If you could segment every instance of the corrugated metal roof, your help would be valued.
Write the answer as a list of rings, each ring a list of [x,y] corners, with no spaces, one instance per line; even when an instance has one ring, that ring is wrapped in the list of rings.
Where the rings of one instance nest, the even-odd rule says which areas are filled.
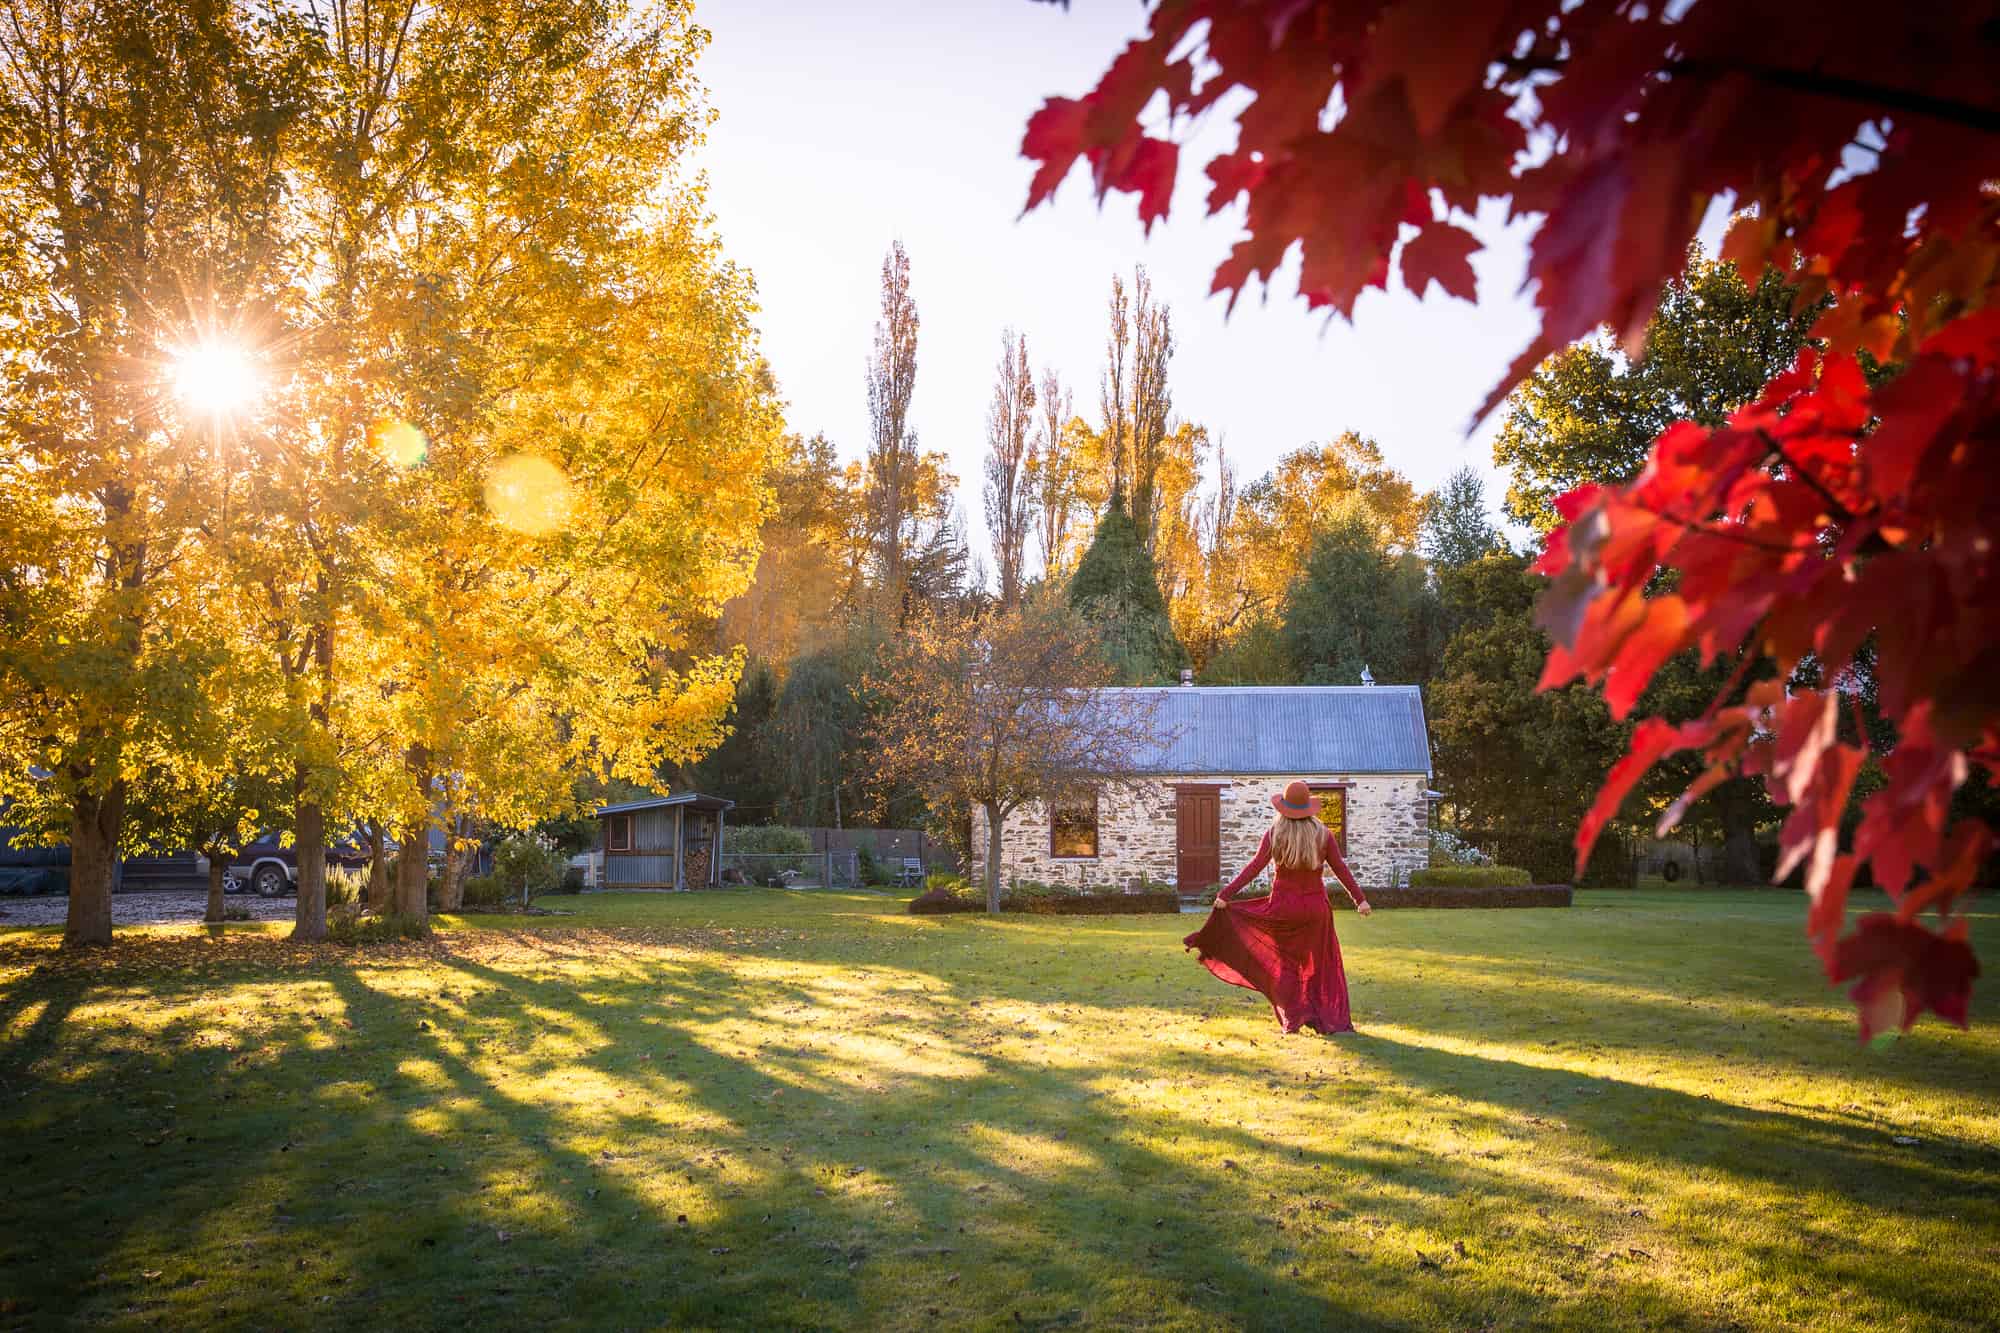
[[[1103,696],[1150,703],[1161,743],[1134,754],[1133,772],[1169,774],[1244,774],[1433,773],[1421,693],[1417,686],[1372,686],[1276,686],[1131,688],[1096,691]]]
[[[662,797],[648,797],[600,807],[594,812],[598,816],[689,804],[705,810],[728,810],[734,807],[735,802],[723,798],[711,797],[692,792]]]

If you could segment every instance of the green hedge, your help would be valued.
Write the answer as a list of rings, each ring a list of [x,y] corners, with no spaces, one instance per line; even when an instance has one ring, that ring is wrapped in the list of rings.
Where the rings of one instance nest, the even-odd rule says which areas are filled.
[[[1528,886],[1534,882],[1529,870],[1521,867],[1504,865],[1480,866],[1453,865],[1414,870],[1410,877],[1410,888],[1481,887],[1511,887]]]
[[[1481,886],[1382,888],[1369,890],[1367,896],[1371,906],[1378,909],[1417,908],[1502,908],[1569,907],[1572,902],[1572,891],[1569,885],[1533,885],[1529,886]],[[1345,893],[1336,892],[1329,896],[1335,908],[1352,908]]]
[[[1120,893],[1088,895],[1002,897],[1002,911],[1055,915],[1068,914],[1091,915],[1122,914],[1172,914],[1181,911],[1178,894],[1154,892]]]
[[[1004,892],[1000,906],[1003,912],[1044,915],[1168,914],[1180,912],[1179,896],[1169,891],[1132,893],[1116,892],[1100,893]],[[984,897],[939,886],[910,901],[907,910],[914,914],[941,914],[985,911]]]

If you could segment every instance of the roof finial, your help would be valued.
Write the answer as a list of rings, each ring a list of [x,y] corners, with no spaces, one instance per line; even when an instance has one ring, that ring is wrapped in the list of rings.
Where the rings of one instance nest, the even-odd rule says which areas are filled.
[[[1370,687],[1374,685],[1375,681],[1367,665],[1365,663],[1360,674],[1360,682],[1363,687]]]

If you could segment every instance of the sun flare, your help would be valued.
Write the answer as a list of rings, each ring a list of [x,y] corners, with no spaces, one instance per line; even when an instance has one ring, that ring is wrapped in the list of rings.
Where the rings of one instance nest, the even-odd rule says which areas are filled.
[[[218,417],[233,414],[247,405],[256,393],[258,377],[251,358],[241,346],[224,341],[206,341],[184,349],[174,358],[172,375],[175,393],[187,405],[207,415]]]

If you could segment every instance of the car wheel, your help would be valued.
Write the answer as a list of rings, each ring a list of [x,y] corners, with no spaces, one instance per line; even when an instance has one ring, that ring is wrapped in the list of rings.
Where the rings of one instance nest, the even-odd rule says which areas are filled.
[[[252,884],[255,890],[259,895],[267,898],[280,896],[291,887],[289,880],[280,867],[268,864],[257,868],[253,875]]]

